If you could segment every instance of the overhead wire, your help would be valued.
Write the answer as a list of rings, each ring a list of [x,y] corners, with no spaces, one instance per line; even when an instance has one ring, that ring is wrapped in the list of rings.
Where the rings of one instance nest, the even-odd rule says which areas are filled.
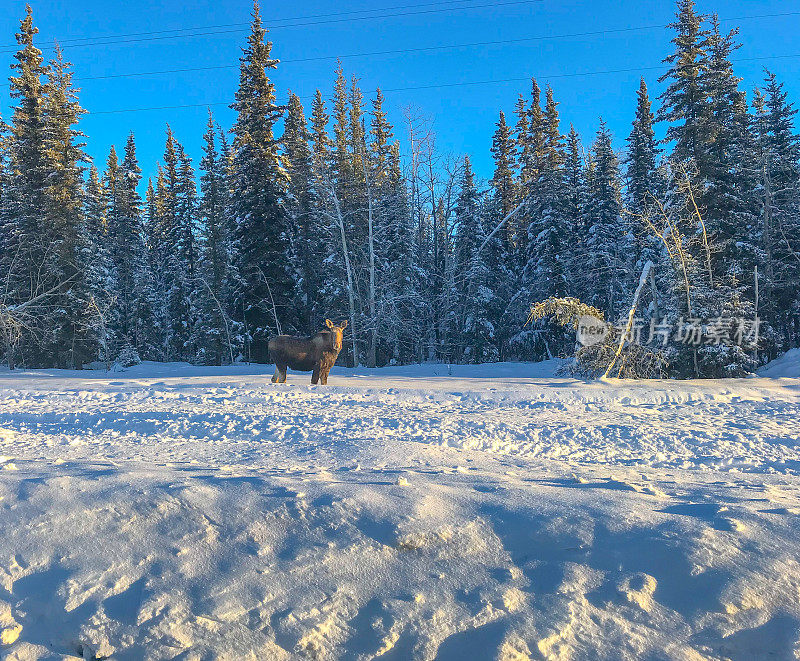
[[[417,53],[514,44],[550,40],[601,36],[665,28],[669,25],[656,24],[621,28],[609,28],[591,31],[543,35],[497,40],[489,40],[461,43],[364,52],[337,54],[285,59],[278,60],[282,64],[292,64],[319,61],[347,59],[388,55]],[[214,65],[111,74],[92,76],[75,76],[74,80],[80,81],[120,79],[131,77],[141,77],[239,68],[238,62],[232,64]],[[726,19],[725,22],[800,15],[800,11],[733,17]],[[1,88],[9,85],[0,85]]]
[[[270,24],[265,26],[268,30],[310,26],[335,23],[362,21],[450,12],[454,11],[501,7],[517,5],[539,4],[544,0],[504,0],[487,3],[466,5],[455,7],[438,7],[408,11],[398,11],[371,16],[358,16],[347,18],[337,18],[281,24]],[[154,32],[152,36],[106,39],[100,38],[96,41],[87,43],[71,43],[59,42],[60,47],[67,46],[71,48],[104,46],[128,43],[159,41],[170,39],[217,35],[222,34],[240,33],[248,30],[249,23],[236,28],[224,29],[202,29],[198,31],[181,34],[161,34]],[[19,46],[10,46],[0,50],[0,54],[15,53]],[[476,0],[461,0],[474,2]]]
[[[640,73],[663,69],[662,64],[644,67],[609,69],[596,71],[563,73],[509,78],[451,82],[388,88],[381,88],[381,93],[389,93],[469,86],[475,86],[529,81],[533,78],[544,82],[554,79],[627,73]],[[136,112],[142,112],[172,109],[199,108],[231,105],[231,100],[205,103],[169,105],[144,108],[106,110],[102,111],[86,111],[91,115],[99,115]],[[736,59],[732,62],[762,61],[774,59],[800,58],[800,53],[794,54],[762,56]],[[313,97],[305,96],[302,100],[309,101]]]
[[[333,55],[317,56],[280,60],[280,64],[288,64],[315,61],[344,59],[387,55],[462,49],[571,38],[596,37],[667,28],[663,23],[619,28],[607,28],[598,30],[533,36],[499,40],[489,40],[451,44]],[[239,63],[231,64],[102,75],[98,76],[75,77],[75,81],[105,80],[134,77],[140,77],[239,68]],[[480,85],[498,84],[530,80],[530,76],[522,77],[468,81],[445,82],[381,89],[386,93]],[[475,5],[463,5],[464,2],[472,2],[476,0],[444,0],[443,2],[401,6],[393,8],[426,7],[439,7],[425,11],[445,11],[538,2],[542,0],[514,0],[509,2]],[[85,114],[98,115],[229,105],[228,101],[167,105],[151,107],[88,111]],[[613,69],[585,72],[572,72],[537,76],[543,80],[562,78],[651,71],[662,67],[658,66]],[[790,11],[725,18],[720,20],[727,22],[800,15],[800,11]],[[738,58],[737,62],[792,58],[800,57],[800,54],[774,55]],[[375,9],[315,16],[342,16],[381,10]],[[460,2],[458,7],[441,8],[440,5],[453,5]],[[352,20],[378,17],[360,17]]]

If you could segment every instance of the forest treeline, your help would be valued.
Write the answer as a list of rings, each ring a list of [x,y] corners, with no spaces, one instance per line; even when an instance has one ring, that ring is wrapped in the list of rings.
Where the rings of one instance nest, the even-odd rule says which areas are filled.
[[[473,363],[503,360],[537,360],[573,351],[574,334],[544,318],[530,319],[531,304],[556,297],[575,297],[613,321],[627,314],[645,264],[652,263],[638,312],[663,327],[685,319],[730,321],[729,333],[692,347],[665,333],[657,349],[661,374],[680,376],[740,375],[800,342],[800,146],[794,124],[795,111],[778,77],[765,70],[763,84],[746,94],[732,64],[738,31],[723,32],[716,17],[699,15],[691,0],[679,0],[663,77],[665,91],[652,103],[643,79],[624,154],[616,153],[606,124],[585,144],[572,126],[565,131],[553,90],[534,81],[509,114],[500,111],[491,147],[495,174],[485,185],[477,180],[468,157],[453,158],[438,151],[431,123],[408,110],[402,129],[391,126],[380,89],[366,99],[356,77],[347,78],[339,64],[330,98],[317,90],[308,112],[294,93],[283,106],[269,74],[277,67],[256,3],[250,33],[241,57],[234,126],[224,131],[210,114],[201,157],[194,162],[167,125],[164,154],[153,177],[144,182],[133,135],[99,167],[89,161],[79,123],[82,114],[71,68],[58,49],[49,63],[35,44],[36,31],[30,7],[20,24],[10,82],[12,114],[0,127],[0,349],[9,365],[79,367],[95,361],[126,364],[147,360],[216,364],[266,360],[266,339],[276,333],[312,333],[326,317],[349,320],[343,360],[374,365],[432,360]],[[735,320],[759,319],[758,344],[743,344],[735,331]],[[658,142],[654,125],[666,124],[666,140]]]

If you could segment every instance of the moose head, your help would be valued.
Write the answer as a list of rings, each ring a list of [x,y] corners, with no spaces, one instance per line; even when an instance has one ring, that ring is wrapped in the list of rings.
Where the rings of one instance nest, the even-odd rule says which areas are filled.
[[[348,321],[344,320],[337,325],[329,319],[325,319],[325,324],[333,336],[333,348],[335,352],[341,351],[343,340],[343,330],[348,326]]]

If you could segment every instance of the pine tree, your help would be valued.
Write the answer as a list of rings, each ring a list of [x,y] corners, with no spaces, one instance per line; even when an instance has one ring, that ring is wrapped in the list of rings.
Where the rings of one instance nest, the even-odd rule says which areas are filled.
[[[280,118],[283,110],[277,105],[274,85],[267,76],[267,70],[277,68],[277,60],[271,58],[272,42],[266,42],[258,5],[254,4],[252,25],[248,43],[240,60],[240,80],[233,109],[238,113],[234,128],[233,191],[232,208],[236,225],[236,268],[239,281],[237,306],[241,311],[250,340],[249,358],[258,361],[268,361],[266,343],[284,317],[294,294],[287,265],[289,247],[287,222],[283,201],[288,180],[273,127]]]

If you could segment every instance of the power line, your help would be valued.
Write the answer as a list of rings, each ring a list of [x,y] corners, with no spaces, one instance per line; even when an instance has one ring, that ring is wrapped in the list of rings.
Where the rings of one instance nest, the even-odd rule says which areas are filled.
[[[448,83],[441,83],[380,89],[384,93],[461,87],[508,83],[513,82],[526,82],[531,80],[531,76],[473,81],[463,81]],[[663,69],[662,64],[645,67],[610,69],[587,72],[576,72],[535,76],[539,80],[545,81],[554,79],[627,73],[640,73]],[[99,111],[87,111],[87,115],[102,115],[177,109],[202,108],[231,105],[232,100],[207,103],[171,105],[143,108],[123,109]],[[731,62],[763,61],[775,59],[781,59],[800,58],[800,53],[794,54],[761,56],[735,59]],[[303,99],[307,101],[313,97],[308,96]]]
[[[288,64],[375,56],[451,50],[466,48],[524,43],[538,41],[610,35],[667,28],[669,26],[660,24],[618,28],[611,28],[592,31],[545,35],[502,40],[481,41],[447,45],[428,46],[357,53],[318,56],[280,60],[280,64]],[[238,68],[240,64],[217,65],[115,74],[108,74],[97,76],[75,76],[76,81],[101,80],[197,72]],[[800,11],[734,17],[725,19],[726,22],[800,15]],[[454,0],[461,3],[465,0]],[[0,87],[8,87],[7,84]]]
[[[238,23],[216,24],[186,28],[178,28],[162,30],[127,33],[86,37],[77,37],[63,40],[59,42],[62,46],[81,41],[114,39],[131,37],[157,35],[180,32],[209,30],[213,29],[239,27],[249,27],[251,22],[236,22]],[[339,12],[291,17],[266,21],[270,25],[281,22],[345,16],[383,11],[391,11],[399,9],[410,9],[443,5],[462,4],[466,2],[473,2],[477,0],[443,0],[439,2],[435,2],[368,9],[355,10],[344,12]],[[17,48],[17,45],[7,45],[0,48]]]
[[[502,2],[494,2],[475,5],[467,5],[455,7],[443,7],[410,11],[399,11],[371,16],[356,16],[348,18],[338,18],[273,25],[268,26],[269,30],[286,28],[303,27],[334,23],[350,22],[441,13],[463,10],[534,4],[544,0],[506,0]],[[211,29],[202,31],[168,35],[137,37],[102,41],[100,37],[97,41],[86,43],[60,44],[72,48],[102,46],[129,43],[156,41],[171,39],[227,34],[245,32],[248,28],[243,27],[217,30]],[[18,46],[0,50],[0,54],[5,54],[17,52]],[[459,0],[462,2],[475,0]],[[92,39],[88,37],[84,40]]]

